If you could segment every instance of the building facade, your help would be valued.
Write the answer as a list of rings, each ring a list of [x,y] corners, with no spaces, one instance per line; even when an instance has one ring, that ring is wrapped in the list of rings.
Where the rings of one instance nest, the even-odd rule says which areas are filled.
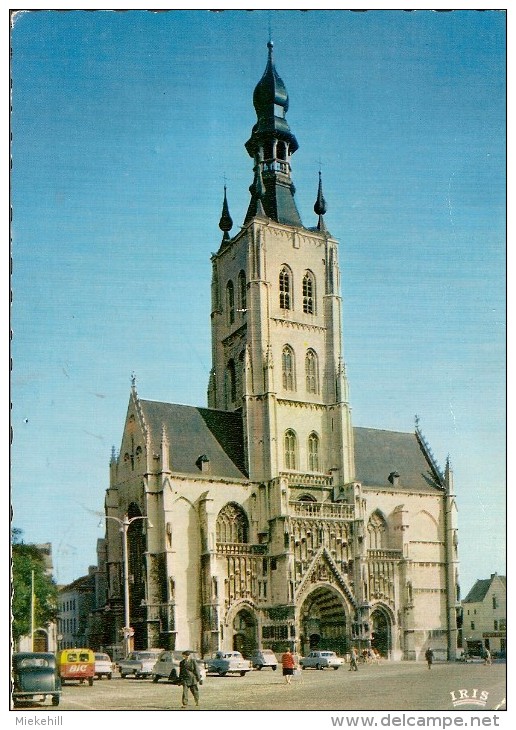
[[[95,606],[95,577],[97,570],[95,566],[90,566],[88,575],[79,577],[70,584],[59,588],[58,609],[58,649],[90,647],[91,643],[90,638],[91,616]]]
[[[507,638],[506,577],[494,573],[487,579],[477,580],[472,588],[462,602],[464,643],[465,650],[472,654],[480,654],[484,648],[488,648],[493,654],[505,656],[507,648]]]
[[[441,473],[416,422],[415,433],[353,427],[344,359],[339,243],[325,225],[326,203],[319,174],[314,227],[304,227],[295,200],[291,161],[299,145],[286,119],[290,99],[273,61],[273,45],[269,43],[266,69],[252,96],[257,118],[246,146],[254,167],[250,204],[241,229],[235,236],[225,189],[220,224],[223,235],[218,252],[212,255],[212,366],[208,387],[208,409],[141,399],[133,381],[119,455],[113,451],[105,504],[106,522],[107,631],[114,643],[124,630],[124,580],[129,584],[131,627],[136,647],[154,646],[196,649],[205,655],[219,649],[238,649],[248,656],[257,646],[282,651],[288,646],[303,654],[316,646],[344,652],[373,646],[390,658],[418,659],[428,645],[445,658],[455,657],[459,608],[456,506],[450,463]],[[117,520],[132,520],[127,532],[128,576],[123,571],[123,543]]]

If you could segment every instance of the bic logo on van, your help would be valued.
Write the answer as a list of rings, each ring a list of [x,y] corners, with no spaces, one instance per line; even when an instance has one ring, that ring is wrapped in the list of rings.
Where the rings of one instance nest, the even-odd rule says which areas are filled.
[[[480,691],[476,689],[469,690],[465,689],[458,689],[460,690],[451,691],[450,694],[454,708],[455,707],[468,704],[469,705],[475,705],[485,707],[489,693],[488,691]]]

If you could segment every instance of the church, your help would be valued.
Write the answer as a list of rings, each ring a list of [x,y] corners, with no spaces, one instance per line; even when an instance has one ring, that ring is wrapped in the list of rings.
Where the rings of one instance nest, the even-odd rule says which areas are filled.
[[[450,462],[441,472],[416,421],[413,433],[353,427],[344,358],[339,243],[325,225],[326,206],[320,173],[315,198],[313,228],[303,225],[296,203],[291,164],[299,145],[287,121],[289,95],[274,63],[273,44],[269,41],[266,68],[252,95],[257,118],[245,146],[253,166],[249,208],[235,236],[225,188],[219,226],[223,237],[212,259],[211,311],[212,363],[208,386],[208,408],[141,399],[133,379],[119,454],[113,450],[105,506],[106,522],[105,551],[107,644],[119,644],[124,625],[124,551],[117,520],[131,520],[127,533],[129,603],[134,647],[190,648],[205,657],[218,650],[238,650],[248,657],[259,647],[282,652],[288,647],[303,655],[316,648],[340,653],[373,648],[388,659],[420,659],[429,645],[437,658],[455,659],[459,635],[457,508]]]

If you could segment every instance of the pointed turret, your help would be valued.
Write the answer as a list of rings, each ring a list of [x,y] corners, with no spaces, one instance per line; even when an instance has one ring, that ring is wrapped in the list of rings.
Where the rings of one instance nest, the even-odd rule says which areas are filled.
[[[253,127],[251,136],[245,146],[249,154],[254,160],[254,181],[250,188],[251,199],[245,220],[245,224],[254,216],[263,214],[279,223],[303,227],[294,199],[295,189],[291,179],[290,157],[298,148],[297,140],[289,128],[286,118],[289,102],[287,90],[275,67],[273,59],[273,44],[270,40],[268,44],[268,60],[264,74],[254,90],[253,101],[257,116],[257,122]],[[264,190],[261,196],[258,182],[261,177]],[[263,205],[263,213],[259,211]]]
[[[314,212],[318,215],[318,219],[317,230],[323,231],[327,230],[323,217],[327,210],[327,205],[323,194],[322,187],[322,182],[321,171],[319,171],[319,177],[318,192],[316,201],[314,205]]]
[[[223,245],[230,240],[229,232],[233,226],[233,221],[229,213],[229,209],[227,199],[227,190],[224,184],[224,196],[221,217],[219,223],[219,227],[223,232],[223,236],[222,245]]]

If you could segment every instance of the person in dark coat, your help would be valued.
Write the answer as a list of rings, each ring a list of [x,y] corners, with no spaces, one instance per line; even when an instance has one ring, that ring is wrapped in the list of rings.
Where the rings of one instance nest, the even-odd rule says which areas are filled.
[[[428,668],[429,669],[431,669],[433,661],[434,655],[433,650],[429,647],[428,647],[425,653],[425,658],[427,662]]]
[[[182,697],[182,709],[188,706],[188,692],[190,691],[193,696],[196,706],[199,706],[199,693],[198,684],[202,682],[199,668],[195,659],[191,656],[189,651],[182,652],[183,658],[180,663],[179,668],[179,681],[183,688]]]

